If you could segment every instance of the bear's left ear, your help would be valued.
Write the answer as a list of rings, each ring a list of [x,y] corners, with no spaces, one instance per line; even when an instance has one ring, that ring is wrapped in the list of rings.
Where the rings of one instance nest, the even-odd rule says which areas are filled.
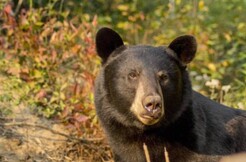
[[[123,45],[124,45],[122,38],[120,37],[118,33],[111,29],[106,27],[103,27],[97,32],[96,37],[96,49],[98,54],[101,58],[103,63],[105,63],[112,52],[116,49]]]
[[[179,37],[178,37],[172,41],[168,47],[174,51],[177,55],[181,62],[185,65],[191,62],[195,56],[197,48],[197,44],[196,40],[193,36],[189,35],[184,35]]]

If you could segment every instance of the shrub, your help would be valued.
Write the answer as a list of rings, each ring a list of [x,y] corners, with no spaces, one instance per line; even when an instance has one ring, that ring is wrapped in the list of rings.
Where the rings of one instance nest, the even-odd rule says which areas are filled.
[[[13,18],[12,22],[9,22],[10,15],[6,14],[3,25],[1,29],[2,33],[0,39],[2,40],[1,47],[1,60],[0,58],[1,75],[6,78],[3,82],[5,87],[9,86],[9,92],[18,92],[25,89],[24,102],[31,107],[33,111],[40,115],[50,118],[54,117],[58,117],[71,126],[79,131],[83,126],[87,127],[95,126],[96,121],[93,103],[93,82],[100,62],[95,54],[94,35],[97,25],[97,19],[96,15],[91,21],[88,15],[81,15],[77,16],[72,19],[67,19],[67,12],[58,13],[54,14],[50,8],[38,8],[33,10],[22,9],[18,17],[17,21]],[[0,95],[1,100],[8,100],[5,98],[10,98],[14,102],[14,94],[10,93],[7,95],[5,93]]]

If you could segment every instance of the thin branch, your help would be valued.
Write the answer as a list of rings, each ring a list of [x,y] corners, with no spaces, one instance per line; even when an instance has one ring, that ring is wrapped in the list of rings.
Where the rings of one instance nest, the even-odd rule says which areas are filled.
[[[168,153],[166,147],[164,145],[164,150],[165,162],[170,162]]]
[[[17,6],[15,10],[15,15],[18,13],[23,2],[23,0],[19,0]]]
[[[44,129],[49,131],[54,134],[58,134],[58,135],[66,137],[67,139],[74,140],[84,143],[88,143],[94,141],[101,141],[104,139],[102,138],[96,138],[84,139],[73,137],[71,136],[60,132],[52,129],[48,127],[42,125],[34,124],[26,123],[18,122],[15,122],[11,123],[0,123],[0,126],[18,126],[33,127]]]
[[[0,120],[9,121],[25,121],[29,119],[27,118],[14,118],[4,117],[0,116]]]
[[[143,144],[143,147],[145,155],[146,160],[147,162],[151,162],[150,159],[150,157],[147,146],[144,142]]]

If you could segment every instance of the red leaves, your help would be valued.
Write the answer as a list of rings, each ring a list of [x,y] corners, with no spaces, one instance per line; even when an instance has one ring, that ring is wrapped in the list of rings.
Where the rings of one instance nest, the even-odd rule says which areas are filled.
[[[15,15],[12,8],[13,8],[13,4],[10,2],[6,4],[3,9],[3,15],[5,20],[5,24],[3,28],[5,27],[8,28],[14,28],[16,25],[16,21],[14,15],[15,17]]]
[[[35,98],[39,100],[42,99],[47,96],[47,91],[43,89],[42,89],[36,94]]]
[[[76,122],[81,123],[86,122],[89,118],[87,116],[77,113],[75,113],[73,117],[73,120],[74,118]]]
[[[19,76],[20,68],[18,67],[9,67],[9,69],[7,71],[9,74],[17,76],[18,74]]]
[[[93,89],[93,84],[98,64],[94,63],[98,61],[95,53],[94,36],[94,32],[97,25],[97,17],[95,16],[91,22],[78,17],[71,20],[67,20],[59,21],[55,16],[47,18],[47,13],[44,8],[40,9],[33,9],[29,11],[23,8],[17,17],[18,26],[13,15],[12,7],[9,3],[4,9],[5,18],[4,23],[7,28],[7,34],[0,38],[0,46],[4,48],[5,58],[9,64],[6,68],[7,74],[14,76],[23,80],[27,86],[29,86],[30,92],[28,97],[31,103],[38,107],[39,114],[48,117],[55,117],[61,119],[80,135],[84,133],[85,129],[95,127],[95,122],[91,122],[95,115],[92,93]],[[40,21],[45,17],[45,22]]]

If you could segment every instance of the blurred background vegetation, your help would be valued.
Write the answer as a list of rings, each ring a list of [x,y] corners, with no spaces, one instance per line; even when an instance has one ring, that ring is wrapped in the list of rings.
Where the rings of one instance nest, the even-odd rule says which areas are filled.
[[[1,12],[0,23],[0,116],[13,116],[12,107],[24,104],[37,115],[60,120],[66,124],[70,129],[78,135],[91,134],[96,134],[98,124],[93,103],[93,82],[100,67],[100,61],[95,52],[94,38],[97,30],[103,26],[111,27],[120,33],[127,44],[140,44],[163,45],[170,43],[175,37],[184,34],[191,34],[196,37],[199,45],[196,59],[188,66],[193,84],[193,88],[215,100],[224,104],[242,109],[246,109],[246,0],[222,0],[218,1],[210,0],[158,0],[152,1],[130,0],[27,0],[1,0],[0,5]]]

